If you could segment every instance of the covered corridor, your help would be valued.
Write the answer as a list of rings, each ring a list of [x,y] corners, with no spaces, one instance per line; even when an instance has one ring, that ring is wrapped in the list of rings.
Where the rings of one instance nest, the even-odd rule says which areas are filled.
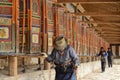
[[[55,80],[55,70],[54,70],[57,65],[61,66],[61,64],[55,64],[54,59],[51,63],[47,63],[45,54],[48,58],[55,49],[57,53],[61,53],[60,56],[64,57],[63,54],[67,54],[69,53],[64,51],[68,47],[62,49],[64,50],[62,51],[56,48],[55,41],[58,36],[62,36],[65,40],[66,46],[70,47],[74,51],[68,51],[75,54],[69,57],[72,62],[74,56],[79,63],[80,60],[80,65],[74,63],[74,67],[72,64],[72,71],[74,69],[78,71],[77,76],[78,80],[120,80],[120,23],[120,0],[0,0],[0,80]],[[113,68],[107,68],[105,72],[101,74],[101,57],[98,57],[98,52],[99,54],[102,46],[105,54],[110,47],[113,60]],[[70,60],[68,59],[62,58],[61,57],[61,61],[65,61]],[[66,69],[66,65],[63,65],[64,69]],[[56,60],[60,61],[60,59]]]

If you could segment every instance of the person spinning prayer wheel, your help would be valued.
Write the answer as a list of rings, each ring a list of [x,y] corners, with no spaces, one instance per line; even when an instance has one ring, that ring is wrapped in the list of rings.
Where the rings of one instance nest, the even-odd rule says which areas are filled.
[[[67,40],[66,38],[62,36],[57,36],[59,37],[56,37],[53,44],[54,44],[54,47],[52,53],[50,55],[44,54],[44,57],[45,55],[47,61],[50,62],[54,62],[55,66],[56,64],[55,71],[56,71],[55,80],[76,80],[76,72],[79,64],[80,64],[76,53],[74,49],[69,45],[68,44]]]

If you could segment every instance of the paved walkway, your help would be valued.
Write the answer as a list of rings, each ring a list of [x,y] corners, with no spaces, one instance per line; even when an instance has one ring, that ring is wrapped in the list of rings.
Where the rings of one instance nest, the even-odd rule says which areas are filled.
[[[120,80],[120,65],[114,65],[113,68],[108,68],[107,67],[106,72],[103,73],[102,74],[100,70],[94,72],[86,76],[82,79],[79,80]]]

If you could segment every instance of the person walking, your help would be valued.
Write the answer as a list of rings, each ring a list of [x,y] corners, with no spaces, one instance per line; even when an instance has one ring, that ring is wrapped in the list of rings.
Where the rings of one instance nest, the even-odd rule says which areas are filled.
[[[108,56],[107,58],[108,62],[108,67],[112,67],[113,54],[110,48],[108,48],[108,52],[107,50]]]
[[[99,54],[96,56],[101,56],[101,68],[102,72],[105,72],[106,62],[106,58],[108,55],[104,49],[105,48],[101,47],[100,50]]]
[[[47,56],[48,55],[44,54],[47,58],[45,59],[49,62],[52,62],[56,65],[55,70],[56,71],[55,80],[77,80],[76,77],[77,70],[78,66],[80,63],[75,51],[70,45],[69,46],[66,38],[62,36],[57,36],[59,37],[56,37],[53,44],[54,44],[54,48],[51,54]]]

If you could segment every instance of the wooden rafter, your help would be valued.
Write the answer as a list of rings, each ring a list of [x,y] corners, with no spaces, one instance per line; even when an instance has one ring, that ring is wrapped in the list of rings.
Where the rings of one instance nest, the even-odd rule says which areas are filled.
[[[90,24],[92,23],[93,25],[94,23],[101,24],[116,24],[120,25],[120,22],[115,22],[117,21],[112,22],[108,21],[109,22],[101,21],[80,21],[83,22]]]
[[[119,40],[118,42],[115,42],[107,41],[111,44],[120,44]]]
[[[83,13],[74,13],[78,16],[120,16],[120,13],[119,12],[109,13],[111,12],[106,13],[94,12],[87,12]]]
[[[120,32],[112,31],[108,31],[110,30],[106,31],[102,31],[102,33],[120,33]]]
[[[100,36],[110,43],[116,44],[120,43],[120,18],[119,20],[120,16],[120,0],[58,0],[58,3],[72,3],[72,5],[78,9],[78,11],[74,13],[71,13],[77,15],[75,16],[80,16],[87,17],[85,18],[89,21],[86,21],[84,18],[81,22],[89,24],[93,24],[92,31],[94,28],[96,33],[98,33],[96,34]]]
[[[120,39],[116,39],[108,38],[102,38],[110,42],[119,42],[120,40]]]
[[[102,27],[111,28],[120,28],[120,26],[114,26],[108,25],[104,25],[102,26],[98,26],[95,28],[104,28]]]
[[[115,34],[100,34],[103,36],[120,36],[119,34],[113,35]]]
[[[120,42],[108,42],[111,44],[120,44]]]
[[[100,32],[99,31],[99,30],[106,31],[110,31],[113,32],[111,31],[115,32],[113,31],[120,32],[120,28],[116,28],[106,27],[100,27],[102,28],[98,27],[100,28],[96,28],[96,31]]]
[[[120,39],[120,37],[104,37],[102,38],[109,39],[113,39],[117,40]]]
[[[111,30],[109,29],[107,30],[103,30],[103,32],[107,32],[109,30],[110,32],[119,32],[120,34],[120,30]]]
[[[100,37],[106,37],[110,38],[115,37],[119,38],[120,36],[113,36],[109,35],[111,36],[106,35],[108,36],[105,35]]]
[[[116,2],[120,3],[120,0],[88,0],[90,1],[86,0],[57,0],[58,3],[116,3]]]
[[[101,36],[106,35],[117,35],[115,36],[119,35],[120,35],[120,34],[117,34],[113,33],[115,34],[111,33],[105,33],[100,35],[103,35]]]

